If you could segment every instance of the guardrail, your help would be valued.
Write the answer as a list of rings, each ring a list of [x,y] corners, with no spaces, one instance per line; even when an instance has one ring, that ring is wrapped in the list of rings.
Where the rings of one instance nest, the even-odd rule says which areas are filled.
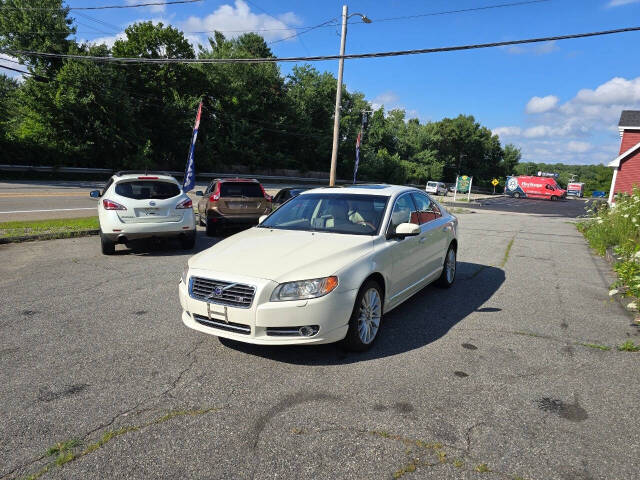
[[[109,175],[117,172],[115,170],[100,168],[68,167],[39,166],[17,165],[4,165],[0,164],[0,171],[21,172],[56,173],[72,173],[76,174],[80,173],[95,174],[104,174]],[[330,178],[278,176],[268,175],[241,174],[225,173],[205,172],[196,174],[196,178],[226,178],[247,177],[254,178],[261,181],[282,182],[298,182],[327,184]],[[178,177],[182,177],[185,172],[177,171],[165,171],[169,174]],[[347,180],[337,180],[338,183],[351,183]]]

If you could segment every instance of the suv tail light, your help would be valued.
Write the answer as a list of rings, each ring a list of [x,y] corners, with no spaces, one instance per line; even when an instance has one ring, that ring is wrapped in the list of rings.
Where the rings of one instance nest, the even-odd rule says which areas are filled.
[[[264,188],[260,183],[260,187],[262,191],[264,198],[268,201],[272,201],[272,197],[265,192]]]
[[[210,201],[213,202],[218,201],[220,198],[220,183],[217,183],[214,192],[212,192],[209,198]]]
[[[103,199],[103,206],[105,210],[126,210],[128,209],[124,206],[108,199]]]
[[[186,199],[180,203],[174,208],[179,209],[186,209],[193,208],[193,203],[191,199]]]

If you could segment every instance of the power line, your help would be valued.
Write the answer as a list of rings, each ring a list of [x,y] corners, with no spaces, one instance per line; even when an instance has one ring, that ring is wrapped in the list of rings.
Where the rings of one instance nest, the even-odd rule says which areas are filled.
[[[39,57],[60,58],[127,64],[198,64],[253,63],[304,62],[335,60],[342,58],[347,59],[379,58],[458,51],[489,48],[582,38],[600,36],[640,31],[640,26],[601,31],[563,35],[498,42],[431,48],[369,53],[340,55],[311,56],[305,57],[276,57],[254,58],[196,58],[192,59],[184,58],[140,58],[88,56],[19,50],[0,50],[0,52],[14,56],[18,55]]]
[[[421,14],[375,19],[371,19],[372,23],[387,22],[401,20],[405,20],[435,16],[448,15],[462,13],[512,7],[533,4],[548,2],[552,0],[527,0],[515,2],[505,3],[490,5],[479,7],[474,7],[462,9],[451,10],[432,12]],[[352,24],[365,23],[361,21],[349,22]]]
[[[180,4],[186,4],[200,2],[205,0],[173,0],[175,1],[157,2],[152,2],[124,5],[111,5],[105,6],[83,7],[66,7],[70,10],[78,11],[79,10],[94,10],[117,9],[124,9],[157,6]],[[36,7],[24,7],[0,6],[0,10],[21,10],[52,11],[59,10],[58,8]]]

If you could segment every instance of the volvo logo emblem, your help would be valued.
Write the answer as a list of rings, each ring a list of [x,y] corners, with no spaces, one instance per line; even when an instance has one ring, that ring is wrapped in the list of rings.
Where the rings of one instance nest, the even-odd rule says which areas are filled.
[[[154,201],[150,201],[149,204],[151,206],[156,206],[156,202]]]
[[[219,287],[215,287],[214,291],[213,289],[213,293],[215,296],[219,296],[222,295],[223,291],[223,289],[222,288],[218,286]]]

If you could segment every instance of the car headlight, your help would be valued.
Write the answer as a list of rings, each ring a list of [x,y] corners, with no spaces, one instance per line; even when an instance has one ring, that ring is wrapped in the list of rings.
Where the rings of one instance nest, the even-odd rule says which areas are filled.
[[[271,301],[284,301],[308,299],[324,296],[334,290],[338,285],[338,278],[334,276],[322,278],[283,283],[277,286],[274,290],[271,296]]]
[[[187,280],[189,268],[188,263],[184,268],[183,270],[181,279],[182,281],[185,285],[187,284]]]

